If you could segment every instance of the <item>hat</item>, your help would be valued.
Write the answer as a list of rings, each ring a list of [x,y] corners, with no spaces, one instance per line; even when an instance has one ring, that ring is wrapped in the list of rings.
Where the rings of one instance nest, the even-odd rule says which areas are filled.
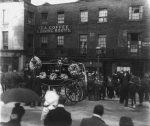
[[[55,91],[47,91],[45,95],[45,101],[46,101],[50,104],[54,102],[58,102],[59,96]]]

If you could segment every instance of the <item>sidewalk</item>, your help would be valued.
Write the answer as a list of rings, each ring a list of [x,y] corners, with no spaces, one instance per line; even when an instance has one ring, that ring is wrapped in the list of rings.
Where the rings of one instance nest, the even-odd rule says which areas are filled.
[[[72,119],[73,119],[72,126],[79,126],[82,119],[82,118],[91,117],[92,115],[94,105],[101,104],[104,106],[105,110],[104,114],[103,119],[109,126],[119,126],[119,120],[121,116],[128,116],[132,118],[135,126],[150,126],[150,105],[148,102],[144,102],[143,107],[136,106],[138,107],[135,109],[133,109],[129,107],[124,107],[124,106],[119,104],[117,99],[113,100],[111,100],[91,101],[85,100],[73,106],[66,106],[66,108],[70,113],[71,111]],[[28,106],[24,106],[24,107],[26,111],[25,115],[23,117],[22,126],[43,126],[42,121],[41,123],[40,119],[42,108],[43,107],[31,108]],[[8,108],[8,106],[4,108],[3,109],[3,113],[2,118],[5,114],[5,121],[8,120],[10,112],[11,112],[11,108],[13,108],[12,104],[11,106],[10,104]]]

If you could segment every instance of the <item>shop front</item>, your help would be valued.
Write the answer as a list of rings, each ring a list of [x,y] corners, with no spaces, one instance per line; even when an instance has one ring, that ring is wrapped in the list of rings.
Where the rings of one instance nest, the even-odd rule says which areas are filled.
[[[14,71],[12,70],[17,70],[17,71],[22,69],[23,67],[23,61],[24,55],[23,57],[22,52],[17,52],[19,51],[15,52],[17,51],[12,52],[14,51],[1,51],[0,53],[0,57],[1,61],[0,59],[1,64],[0,62],[1,69],[3,72]]]

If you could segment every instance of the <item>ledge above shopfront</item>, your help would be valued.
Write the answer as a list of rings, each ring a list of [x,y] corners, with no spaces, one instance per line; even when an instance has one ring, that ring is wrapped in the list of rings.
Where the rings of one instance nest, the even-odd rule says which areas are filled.
[[[24,55],[26,51],[24,50],[0,50],[0,57],[20,57],[23,53]]]

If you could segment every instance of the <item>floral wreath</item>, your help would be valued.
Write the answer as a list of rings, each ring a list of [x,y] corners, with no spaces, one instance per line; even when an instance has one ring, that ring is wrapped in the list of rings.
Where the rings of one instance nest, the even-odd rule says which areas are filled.
[[[50,80],[55,80],[57,78],[57,74],[55,73],[51,73],[49,77]]]
[[[31,70],[38,69],[40,69],[42,67],[42,63],[40,59],[36,56],[34,56],[30,61],[29,66]]]
[[[68,67],[68,71],[69,71],[71,75],[78,75],[80,73],[80,69],[78,65],[79,64],[72,63],[74,64],[72,64]]]
[[[63,74],[63,72],[60,76],[61,79],[65,79],[65,80],[69,78],[67,74]]]

